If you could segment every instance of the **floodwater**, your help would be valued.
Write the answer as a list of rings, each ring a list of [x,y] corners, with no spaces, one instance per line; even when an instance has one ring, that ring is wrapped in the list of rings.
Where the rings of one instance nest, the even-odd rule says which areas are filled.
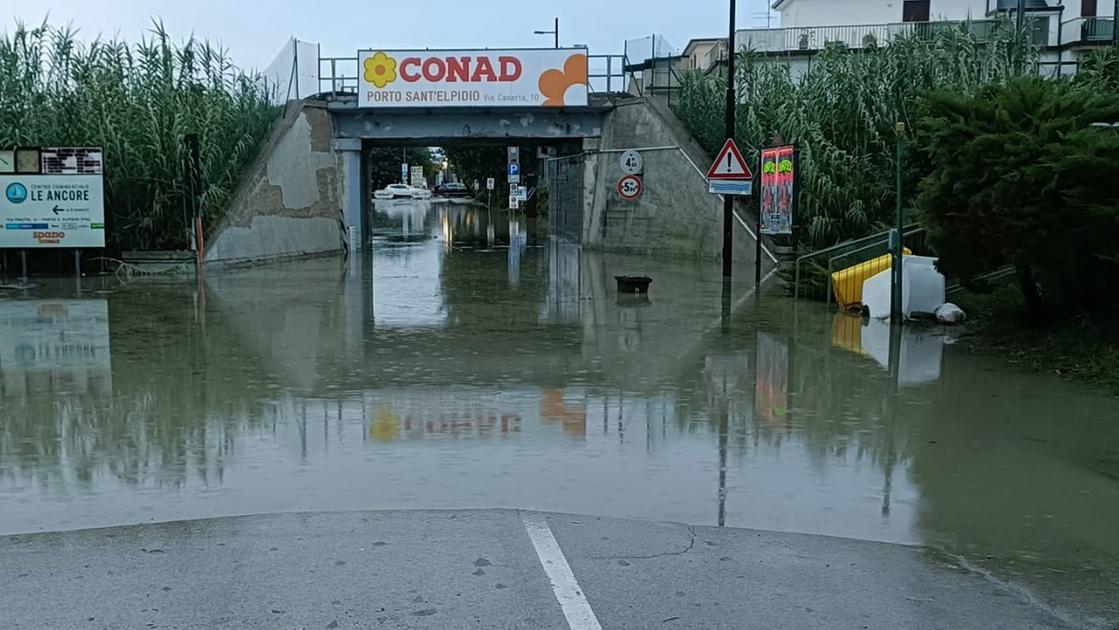
[[[327,258],[209,275],[204,291],[192,280],[87,278],[79,295],[72,280],[53,280],[31,291],[0,293],[0,534],[270,512],[404,508],[522,508],[802,532],[934,547],[964,565],[1037,592],[1043,600],[1091,619],[1119,619],[1119,402],[1051,376],[1016,373],[1001,362],[956,351],[944,330],[910,331],[902,341],[898,369],[890,376],[888,329],[773,295],[753,296],[748,283],[736,284],[731,317],[721,318],[719,264],[630,258],[591,253],[549,238],[544,227],[523,216],[473,207],[394,201],[376,206],[372,250],[348,259]],[[653,275],[649,300],[624,299],[615,292],[614,274]]]

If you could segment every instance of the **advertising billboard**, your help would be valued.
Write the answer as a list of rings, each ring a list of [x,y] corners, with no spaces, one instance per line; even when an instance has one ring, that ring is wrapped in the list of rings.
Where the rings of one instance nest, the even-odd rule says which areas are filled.
[[[794,146],[780,146],[761,150],[761,158],[760,211],[763,234],[778,235],[792,234],[796,188],[796,154]]]
[[[358,106],[364,108],[511,107],[557,107],[586,106],[588,102],[588,61],[586,48],[567,49],[487,50],[359,50],[359,69]]]
[[[103,176],[99,175],[0,175],[0,248],[30,249],[35,248],[103,248],[105,244]]]

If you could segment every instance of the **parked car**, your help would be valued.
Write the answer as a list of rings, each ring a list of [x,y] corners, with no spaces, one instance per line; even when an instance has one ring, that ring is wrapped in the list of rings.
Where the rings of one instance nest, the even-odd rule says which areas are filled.
[[[416,187],[412,187],[411,192],[411,198],[420,200],[427,199],[432,199],[432,192],[426,188]]]
[[[374,192],[374,199],[380,199],[414,198],[412,187],[404,184],[391,184],[382,189]]]
[[[470,193],[466,185],[460,182],[447,182],[436,187],[435,192],[438,195],[444,197],[467,197]]]

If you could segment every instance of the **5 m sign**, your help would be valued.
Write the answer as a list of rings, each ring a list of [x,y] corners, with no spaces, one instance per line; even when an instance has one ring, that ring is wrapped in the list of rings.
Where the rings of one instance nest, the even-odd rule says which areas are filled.
[[[586,106],[588,102],[588,57],[585,49],[533,49],[529,50],[368,50],[359,52],[359,74],[358,105],[363,108],[509,107],[557,107]]]

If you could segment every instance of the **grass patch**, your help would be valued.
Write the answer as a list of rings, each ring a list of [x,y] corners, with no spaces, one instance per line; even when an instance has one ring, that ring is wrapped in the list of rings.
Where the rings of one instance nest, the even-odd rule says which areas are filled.
[[[966,311],[969,319],[962,331],[960,344],[971,350],[1001,356],[1009,362],[1033,371],[1055,374],[1063,378],[1091,384],[1115,395],[1119,395],[1119,306],[1092,313],[1080,313],[1043,324],[1029,319],[1019,289],[1011,286],[999,286],[986,293],[964,291],[952,295],[950,299]]]

